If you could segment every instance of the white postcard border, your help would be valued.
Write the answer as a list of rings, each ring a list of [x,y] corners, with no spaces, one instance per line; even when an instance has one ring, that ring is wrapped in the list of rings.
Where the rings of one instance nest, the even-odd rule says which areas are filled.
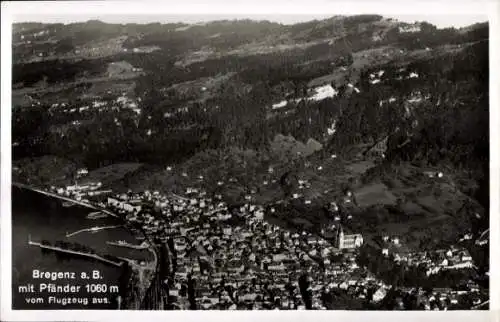
[[[198,320],[229,321],[238,320],[242,322],[258,319],[271,320],[302,320],[331,321],[332,319],[354,321],[373,319],[389,321],[398,321],[404,319],[408,321],[449,319],[455,321],[499,321],[500,297],[500,205],[499,201],[500,193],[498,182],[500,175],[500,164],[499,145],[493,140],[499,137],[500,119],[498,114],[500,89],[498,75],[500,68],[499,33],[500,27],[498,19],[500,6],[494,0],[464,1],[396,1],[390,0],[366,2],[356,1],[347,2],[318,0],[298,1],[267,1],[263,0],[245,1],[198,1],[184,0],[173,2],[143,1],[139,2],[95,1],[72,2],[68,1],[54,2],[20,2],[2,3],[1,39],[2,43],[1,98],[1,149],[0,158],[1,202],[0,206],[1,252],[1,265],[0,294],[1,304],[0,319],[6,321],[34,321],[126,319],[162,319],[191,321]],[[405,13],[440,14],[454,15],[463,14],[488,14],[490,25],[490,169],[490,258],[491,262],[490,279],[490,311],[411,312],[349,311],[247,311],[228,312],[204,311],[170,312],[73,310],[41,311],[26,310],[20,311],[11,309],[12,292],[11,283],[11,191],[11,93],[11,24],[13,16],[26,15],[72,15],[77,18],[79,14],[95,15],[97,17],[110,13],[115,14],[150,15],[152,11],[154,16],[159,14],[178,15],[203,15],[238,14],[247,15],[320,14],[328,16],[325,12],[336,14],[357,14],[364,13],[388,15]]]

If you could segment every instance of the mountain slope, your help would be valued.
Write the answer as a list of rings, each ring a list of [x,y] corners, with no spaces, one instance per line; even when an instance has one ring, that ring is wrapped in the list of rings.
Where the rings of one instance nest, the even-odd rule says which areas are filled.
[[[190,173],[202,172],[213,181],[236,179],[227,190],[241,200],[248,190],[261,188],[260,198],[267,203],[281,200],[286,197],[279,189],[279,177],[290,171],[315,183],[303,196],[321,204],[339,196],[345,186],[357,186],[363,193],[380,188],[383,194],[402,199],[394,207],[427,215],[457,209],[469,199],[478,200],[487,212],[487,173],[489,154],[488,121],[488,24],[480,24],[460,29],[439,29],[427,23],[408,24],[374,15],[340,17],[291,25],[283,25],[267,21],[218,21],[198,25],[176,24],[108,24],[97,21],[74,24],[19,24],[14,26],[13,115],[13,161],[50,155],[93,169],[121,162],[145,163],[150,165],[129,175],[122,184],[139,187],[181,188],[199,181],[184,177],[173,180],[165,170],[166,165],[175,165]],[[410,178],[389,180],[395,173],[411,167],[430,168],[456,174],[450,181],[464,196],[460,205],[442,206],[437,196],[411,197],[424,183]],[[290,138],[291,146],[284,154],[276,139]],[[314,141],[317,151],[310,155],[302,145]],[[199,160],[210,160],[210,171],[201,169]],[[119,65],[121,73],[108,73]]]

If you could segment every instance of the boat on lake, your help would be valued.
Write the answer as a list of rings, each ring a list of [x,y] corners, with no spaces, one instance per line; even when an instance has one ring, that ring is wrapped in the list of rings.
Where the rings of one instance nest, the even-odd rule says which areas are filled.
[[[77,204],[74,203],[69,201],[66,201],[62,203],[62,206],[65,207],[71,207]]]
[[[108,217],[108,215],[101,212],[102,211],[97,211],[95,212],[90,213],[87,215],[87,219],[99,219]]]

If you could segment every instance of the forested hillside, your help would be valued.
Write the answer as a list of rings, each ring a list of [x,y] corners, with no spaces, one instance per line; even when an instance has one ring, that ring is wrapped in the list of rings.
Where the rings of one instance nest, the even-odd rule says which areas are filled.
[[[97,21],[65,25],[55,24],[19,24],[14,27],[13,108],[13,160],[51,156],[67,160],[73,164],[93,169],[121,162],[146,163],[156,174],[167,165],[185,165],[211,154],[238,159],[238,151],[251,151],[244,164],[256,163],[249,178],[256,178],[270,163],[286,172],[298,166],[323,163],[333,154],[346,161],[361,156],[381,167],[396,167],[409,163],[416,166],[452,169],[471,179],[459,188],[487,208],[489,143],[488,94],[488,24],[479,24],[460,29],[439,29],[425,22],[409,24],[375,15],[336,16],[326,20],[287,25],[266,21],[217,21],[199,25],[177,24],[108,24]],[[311,155],[290,155],[276,149],[276,138],[280,135],[296,140],[295,144],[318,142],[322,147]],[[127,61],[125,72],[109,74],[110,65]],[[382,142],[386,145],[382,157],[373,159],[370,152]],[[340,175],[332,171],[334,181]]]

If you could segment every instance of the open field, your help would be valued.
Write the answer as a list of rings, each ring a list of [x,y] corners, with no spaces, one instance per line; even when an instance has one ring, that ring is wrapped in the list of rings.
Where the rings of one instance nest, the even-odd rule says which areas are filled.
[[[359,207],[366,207],[371,206],[376,204],[395,205],[396,203],[396,198],[383,183],[378,183],[364,186],[361,188],[354,191],[354,195]]]

